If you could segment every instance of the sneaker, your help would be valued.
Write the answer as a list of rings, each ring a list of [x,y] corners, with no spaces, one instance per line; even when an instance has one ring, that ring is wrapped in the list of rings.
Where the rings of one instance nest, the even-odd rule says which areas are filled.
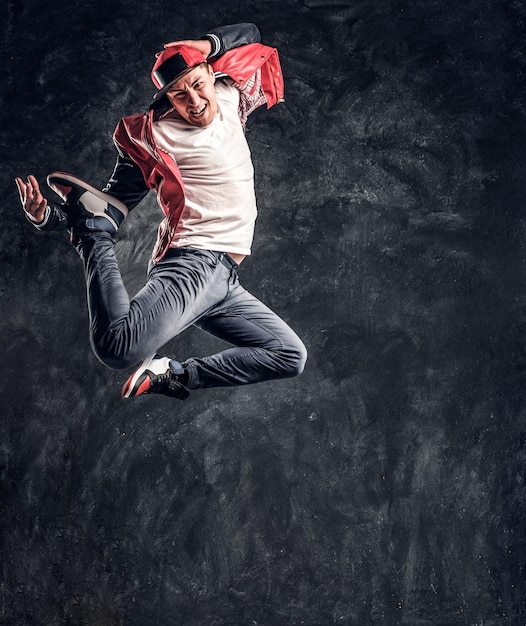
[[[126,398],[155,393],[162,394],[184,400],[189,396],[189,390],[178,380],[178,376],[182,375],[184,371],[180,363],[171,359],[156,354],[151,357],[143,361],[140,365],[132,374],[125,383],[122,389],[122,397]]]
[[[99,190],[80,179],[67,173],[59,172],[53,172],[47,176],[48,186],[60,196],[67,203],[63,208],[68,217],[68,224],[71,228],[73,240],[76,232],[103,230],[114,235],[128,213],[126,205],[110,195]]]

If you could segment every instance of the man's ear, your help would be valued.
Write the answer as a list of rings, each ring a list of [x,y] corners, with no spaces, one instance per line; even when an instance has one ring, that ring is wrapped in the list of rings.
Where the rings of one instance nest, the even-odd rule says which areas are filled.
[[[215,84],[215,74],[213,69],[211,65],[209,63],[208,65],[208,69],[210,74],[212,78],[212,80]]]

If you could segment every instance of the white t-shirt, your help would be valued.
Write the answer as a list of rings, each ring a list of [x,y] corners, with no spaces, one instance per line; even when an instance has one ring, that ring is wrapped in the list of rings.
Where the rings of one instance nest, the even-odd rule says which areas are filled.
[[[257,212],[254,188],[254,174],[250,151],[238,116],[239,92],[235,87],[219,81],[215,83],[218,112],[213,122],[207,127],[195,127],[180,119],[169,115],[153,124],[153,133],[158,149],[163,150],[172,156],[178,165],[184,184],[186,202],[171,247],[190,247],[249,255]]]

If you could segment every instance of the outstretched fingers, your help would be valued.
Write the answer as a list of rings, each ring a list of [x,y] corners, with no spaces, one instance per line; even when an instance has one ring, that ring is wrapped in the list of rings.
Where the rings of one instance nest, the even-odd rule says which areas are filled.
[[[33,175],[29,175],[26,182],[18,177],[15,180],[18,190],[21,203],[24,210],[34,221],[41,222],[44,218],[47,201],[42,194],[37,180]]]

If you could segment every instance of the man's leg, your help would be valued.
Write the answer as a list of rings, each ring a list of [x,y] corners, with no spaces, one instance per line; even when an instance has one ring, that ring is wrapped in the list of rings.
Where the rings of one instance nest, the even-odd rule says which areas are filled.
[[[115,254],[113,240],[108,234],[96,232],[82,238],[76,246],[84,263],[92,345],[95,353],[100,360],[109,366],[118,369],[129,367],[150,356],[169,340],[187,328],[228,294],[229,271],[212,252],[186,250],[174,251],[151,269],[146,285],[130,300],[122,280]]]
[[[306,348],[295,332],[275,313],[240,285],[236,276],[235,281],[228,298],[217,306],[202,318],[196,321],[195,325],[213,335],[230,343],[234,346],[212,356],[188,359],[183,365],[188,375],[188,389],[251,384],[269,380],[296,376],[302,372],[307,358]]]
[[[219,255],[225,265],[229,265],[228,294],[209,308],[207,312],[194,321],[194,325],[235,346],[211,356],[200,358],[191,358],[180,364],[184,373],[184,386],[191,389],[242,385],[298,375],[303,370],[306,359],[306,349],[300,339],[284,321],[256,298],[239,285],[236,264],[222,253],[209,253]],[[147,393],[165,393],[170,396],[169,381],[180,380],[171,370],[174,362],[166,358],[155,357],[141,364],[124,384],[123,397],[131,397]]]

